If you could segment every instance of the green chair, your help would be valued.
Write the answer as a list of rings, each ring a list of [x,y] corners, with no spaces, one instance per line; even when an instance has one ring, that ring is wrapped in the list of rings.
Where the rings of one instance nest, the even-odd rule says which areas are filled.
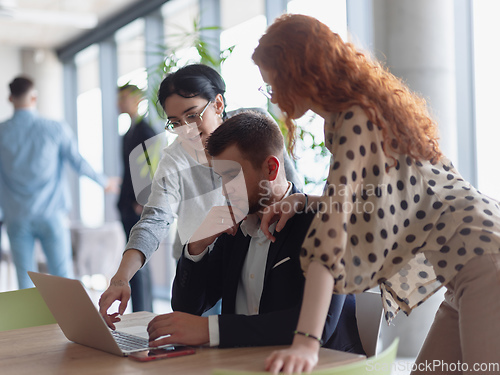
[[[7,292],[0,293],[0,331],[4,331],[21,328],[31,327],[56,323],[55,319],[36,288],[31,288]]]
[[[323,369],[312,371],[310,375],[390,375],[396,356],[399,340],[397,337],[389,347],[378,355],[359,361],[329,369]],[[212,370],[212,375],[269,375],[269,372],[259,372],[243,371],[219,369]]]

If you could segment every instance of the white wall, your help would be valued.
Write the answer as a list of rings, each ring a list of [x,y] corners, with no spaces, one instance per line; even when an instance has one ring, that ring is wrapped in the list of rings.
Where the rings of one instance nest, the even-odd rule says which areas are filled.
[[[14,77],[21,73],[21,60],[20,51],[18,48],[0,45],[0,86],[0,121],[3,121],[12,116],[13,110],[11,103],[8,101],[9,93],[8,85]]]
[[[42,49],[24,49],[21,53],[22,72],[33,79],[38,92],[38,102],[37,109],[41,115],[53,119],[62,120],[64,116],[63,95],[63,73],[62,66],[55,53],[50,50]]]
[[[42,115],[50,118],[59,119],[63,119],[63,81],[62,66],[58,60],[56,55],[50,50],[35,49],[21,49],[16,47],[4,46],[0,46],[0,121],[3,121],[12,116],[13,108],[11,104],[8,100],[9,94],[8,84],[17,76],[22,74],[26,75],[34,80],[39,95],[38,106],[38,110]]]
[[[383,0],[375,2],[378,6],[374,7],[375,24],[375,53],[378,58],[386,63],[390,71],[396,76],[403,79],[410,88],[424,97],[427,101],[431,114],[438,124],[440,135],[440,147],[444,154],[458,167],[458,156],[456,114],[455,51],[454,46],[454,4],[452,0],[435,1],[431,0]]]
[[[457,166],[458,160],[456,115],[455,55],[454,46],[454,4],[452,0],[435,1],[431,0],[377,0],[374,9],[374,48],[376,56],[385,63],[393,74],[403,79],[410,88],[419,93],[427,100],[431,113],[438,123],[440,132],[440,145],[443,152]],[[444,296],[444,288],[438,292],[407,317],[402,312],[393,320],[394,326],[383,325],[382,332],[384,348],[396,337],[400,337],[398,357],[416,357],[432,324],[435,314]]]

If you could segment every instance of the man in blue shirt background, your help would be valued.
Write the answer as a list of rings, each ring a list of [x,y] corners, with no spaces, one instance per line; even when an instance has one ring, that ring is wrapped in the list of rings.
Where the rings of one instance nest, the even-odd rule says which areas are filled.
[[[68,126],[59,122],[39,117],[35,109],[37,99],[33,81],[25,77],[17,77],[10,84],[10,101],[16,109],[12,118],[0,124],[0,206],[3,210],[3,217],[17,274],[20,289],[34,286],[27,274],[27,270],[36,270],[34,255],[34,240],[38,239],[46,256],[49,273],[64,277],[73,277],[72,255],[69,229],[66,215],[70,208],[70,196],[64,169],[66,162],[80,175],[85,175],[105,187],[105,191],[115,191],[116,180],[97,173],[80,154],[75,140]]]

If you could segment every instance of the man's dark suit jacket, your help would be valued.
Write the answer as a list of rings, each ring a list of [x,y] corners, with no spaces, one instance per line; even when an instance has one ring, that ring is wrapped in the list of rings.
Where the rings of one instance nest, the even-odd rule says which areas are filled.
[[[236,295],[242,269],[252,237],[243,235],[240,228],[235,236],[224,234],[217,239],[213,249],[198,262],[193,262],[182,255],[179,261],[173,287],[172,304],[173,310],[199,315],[213,306],[222,297],[222,313],[219,317],[220,347],[280,345],[288,345],[292,343],[294,330],[296,329],[301,305],[305,280],[301,268],[299,258],[302,244],[314,214],[302,214],[293,215],[281,232],[275,232],[276,241],[270,245],[266,266],[263,288],[258,315],[236,315],[235,310]],[[364,354],[358,334],[355,313],[355,296],[333,295],[322,338],[325,347]]]

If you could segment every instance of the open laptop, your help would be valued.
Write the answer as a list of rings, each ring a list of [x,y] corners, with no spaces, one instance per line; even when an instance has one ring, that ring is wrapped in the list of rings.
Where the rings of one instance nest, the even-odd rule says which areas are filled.
[[[83,285],[80,281],[56,276],[28,271],[30,277],[65,335],[70,341],[121,356],[126,356],[131,353],[148,349],[148,339],[119,331],[113,331],[109,329],[104,320],[94,305]]]

